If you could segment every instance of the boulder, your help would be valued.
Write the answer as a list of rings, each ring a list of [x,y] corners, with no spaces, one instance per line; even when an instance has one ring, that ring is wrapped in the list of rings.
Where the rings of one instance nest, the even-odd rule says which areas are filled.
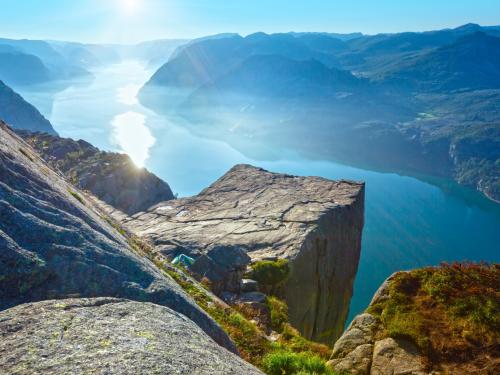
[[[216,344],[195,324],[184,316],[168,308],[150,303],[141,303],[123,299],[107,298],[54,300],[25,304],[0,312],[0,369],[3,374],[109,374],[239,374],[263,374],[234,354]]]
[[[159,271],[155,265],[143,256],[138,254],[128,239],[109,223],[84,194],[66,181],[61,175],[50,169],[32,148],[18,137],[4,124],[0,122],[0,311],[22,303],[72,297],[100,297],[111,296],[151,302],[169,307],[191,319],[219,344],[235,352],[236,348],[225,332],[187,295],[173,279]]]
[[[402,339],[387,338],[376,342],[373,349],[373,355],[370,375],[404,375],[408,374],[415,375],[425,375],[429,373],[425,371],[424,358],[419,352],[418,348],[412,342]]]
[[[258,288],[259,286],[257,281],[249,279],[242,279],[240,288],[242,292],[253,292],[258,291]]]
[[[371,360],[373,351],[373,344],[363,344],[356,347],[342,358],[335,359],[328,361],[327,365],[332,368],[335,372],[340,374],[361,375],[370,375]]]
[[[241,281],[244,273],[247,267],[250,262],[250,258],[241,248],[233,246],[214,246],[205,253],[199,256],[189,268],[191,272],[197,275],[201,278],[205,278],[209,280],[213,292],[220,295],[221,292],[226,291],[236,293],[240,293]]]
[[[288,304],[291,323],[307,338],[332,344],[342,333],[347,314],[360,253],[364,211],[364,184],[346,181],[333,181],[316,177],[298,177],[270,172],[247,165],[237,165],[198,196],[161,203],[124,221],[124,225],[137,235],[147,237],[155,246],[156,251],[171,258],[180,253],[195,257],[205,254],[211,246],[237,247],[243,249],[253,261],[265,259],[288,259],[290,268],[290,273],[280,296]]]

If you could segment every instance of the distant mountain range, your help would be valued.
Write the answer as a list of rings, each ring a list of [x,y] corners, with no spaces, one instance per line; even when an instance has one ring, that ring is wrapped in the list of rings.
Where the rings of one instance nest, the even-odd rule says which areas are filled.
[[[160,67],[140,92],[141,102],[160,112],[175,113],[189,118],[194,132],[228,141],[248,153],[253,147],[241,147],[241,139],[267,144],[274,148],[290,148],[314,158],[330,158],[371,167],[413,174],[427,174],[454,178],[458,182],[475,187],[492,199],[500,201],[500,77],[500,28],[468,24],[457,28],[426,32],[411,32],[370,36],[359,34],[345,36],[325,33],[254,34],[244,37],[233,34],[204,38],[179,47],[167,63]]]

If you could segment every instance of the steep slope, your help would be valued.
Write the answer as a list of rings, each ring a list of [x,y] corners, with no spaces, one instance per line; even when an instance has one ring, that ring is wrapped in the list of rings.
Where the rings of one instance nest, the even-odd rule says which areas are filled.
[[[129,215],[145,210],[159,202],[174,199],[174,196],[168,184],[143,168],[137,168],[126,154],[103,152],[82,140],[76,141],[46,134],[23,132],[18,132],[45,160],[53,169],[57,169],[63,172],[71,182],[81,189],[89,191],[103,201],[117,209]]]
[[[399,373],[424,374],[430,373],[475,374],[497,374],[500,370],[500,265],[454,264],[397,273],[390,277],[381,287],[374,297],[366,313],[356,317],[344,334],[336,343],[333,352],[331,364],[336,371],[354,374],[369,374],[386,375]]]
[[[19,95],[1,81],[0,82],[0,120],[3,120],[12,125],[14,128],[41,132],[56,135],[56,133],[51,124],[37,109],[27,102]]]
[[[215,343],[196,325],[190,320],[168,308],[150,303],[140,303],[122,299],[106,298],[74,299],[56,300],[25,304],[0,312],[0,367],[3,374],[105,374],[229,374],[263,374],[257,369]]]
[[[281,287],[274,291],[288,303],[291,324],[309,339],[330,343],[341,334],[347,316],[353,283],[359,259],[364,212],[364,184],[342,181],[332,181],[315,177],[298,177],[273,173],[247,165],[237,165],[198,196],[161,203],[146,212],[137,214],[125,221],[124,225],[137,234],[151,240],[157,252],[170,259],[182,254],[196,258],[217,253],[217,257],[245,251],[254,263],[266,259],[283,259],[289,267],[289,276]],[[237,269],[236,258],[224,261]]]
[[[388,73],[384,80],[396,83],[402,82],[422,91],[447,91],[461,89],[479,89],[500,88],[500,38],[488,35],[482,32],[478,32],[466,36],[453,43],[401,64],[397,69]]]
[[[137,253],[138,249],[103,217],[83,194],[63,179],[60,175],[48,168],[45,162],[4,124],[0,123],[0,310],[23,303],[43,300],[52,298],[114,296],[141,301],[147,301],[169,307],[191,319],[219,344],[235,352],[235,347],[223,330],[196,305],[171,278],[163,274],[148,260]]]

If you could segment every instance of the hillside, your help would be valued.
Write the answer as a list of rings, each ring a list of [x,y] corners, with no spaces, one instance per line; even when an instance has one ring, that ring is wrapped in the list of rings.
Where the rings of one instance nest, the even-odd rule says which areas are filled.
[[[62,171],[72,183],[79,188],[90,192],[109,205],[130,215],[143,211],[162,201],[174,199],[174,196],[168,184],[143,168],[137,168],[128,155],[101,151],[83,140],[76,141],[46,134],[26,132],[18,132],[24,140],[36,150],[53,169]]]
[[[56,133],[51,124],[37,109],[27,102],[19,95],[1,81],[0,82],[0,119],[5,121],[12,125],[14,128],[18,129],[42,132],[55,135]]]
[[[374,297],[366,312],[356,317],[344,334],[336,343],[333,351],[331,364],[336,371],[357,374],[382,374],[405,373],[419,374],[434,373],[473,374],[496,374],[500,369],[500,294],[500,265],[453,264],[396,273],[384,283]]]

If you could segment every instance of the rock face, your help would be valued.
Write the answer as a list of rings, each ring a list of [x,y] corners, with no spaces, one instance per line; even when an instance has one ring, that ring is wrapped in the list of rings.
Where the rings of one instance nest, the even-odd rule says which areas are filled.
[[[383,375],[410,374],[415,375],[436,374],[496,374],[500,369],[499,333],[497,328],[498,320],[494,315],[500,306],[498,291],[500,287],[500,266],[474,265],[467,264],[435,267],[396,273],[387,279],[381,286],[375,295],[366,313],[357,316],[334,346],[332,357],[328,364],[335,372],[360,375]],[[490,306],[492,315],[484,314],[485,306]],[[458,306],[468,306],[460,311]]]
[[[127,239],[108,223],[84,195],[49,168],[30,146],[17,137],[5,124],[0,123],[0,311],[22,303],[55,298],[112,296],[151,302],[170,307],[190,318],[218,343],[234,351],[234,345],[222,329],[196,305],[194,301],[171,278],[164,275],[148,260],[135,252]]]
[[[341,334],[347,314],[360,253],[364,208],[364,184],[342,181],[332,181],[315,177],[296,177],[288,175],[271,173],[248,165],[238,165],[212,185],[195,197],[161,203],[125,221],[125,225],[137,234],[148,238],[156,245],[156,250],[168,258],[172,258],[182,253],[195,257],[203,256],[213,245],[234,246],[244,249],[253,261],[269,258],[289,259],[290,274],[283,288],[283,296],[288,304],[291,323],[306,337],[318,341],[331,343]]]
[[[34,107],[23,99],[20,95],[15,92],[1,81],[0,82],[0,120],[3,120],[12,125],[14,128],[47,133],[56,135],[56,133],[50,122]]]
[[[168,308],[149,303],[140,303],[122,299],[107,298],[54,300],[25,304],[0,312],[0,368],[2,373],[19,374],[174,374],[262,374],[258,370],[237,356],[214,343],[198,326],[184,316]]]
[[[168,184],[143,168],[137,168],[128,155],[101,151],[83,140],[76,141],[46,134],[23,132],[18,132],[52,167],[60,170],[69,178],[71,182],[80,188],[91,192],[100,199],[115,208],[129,215],[145,210],[159,202],[174,199],[174,196]]]

